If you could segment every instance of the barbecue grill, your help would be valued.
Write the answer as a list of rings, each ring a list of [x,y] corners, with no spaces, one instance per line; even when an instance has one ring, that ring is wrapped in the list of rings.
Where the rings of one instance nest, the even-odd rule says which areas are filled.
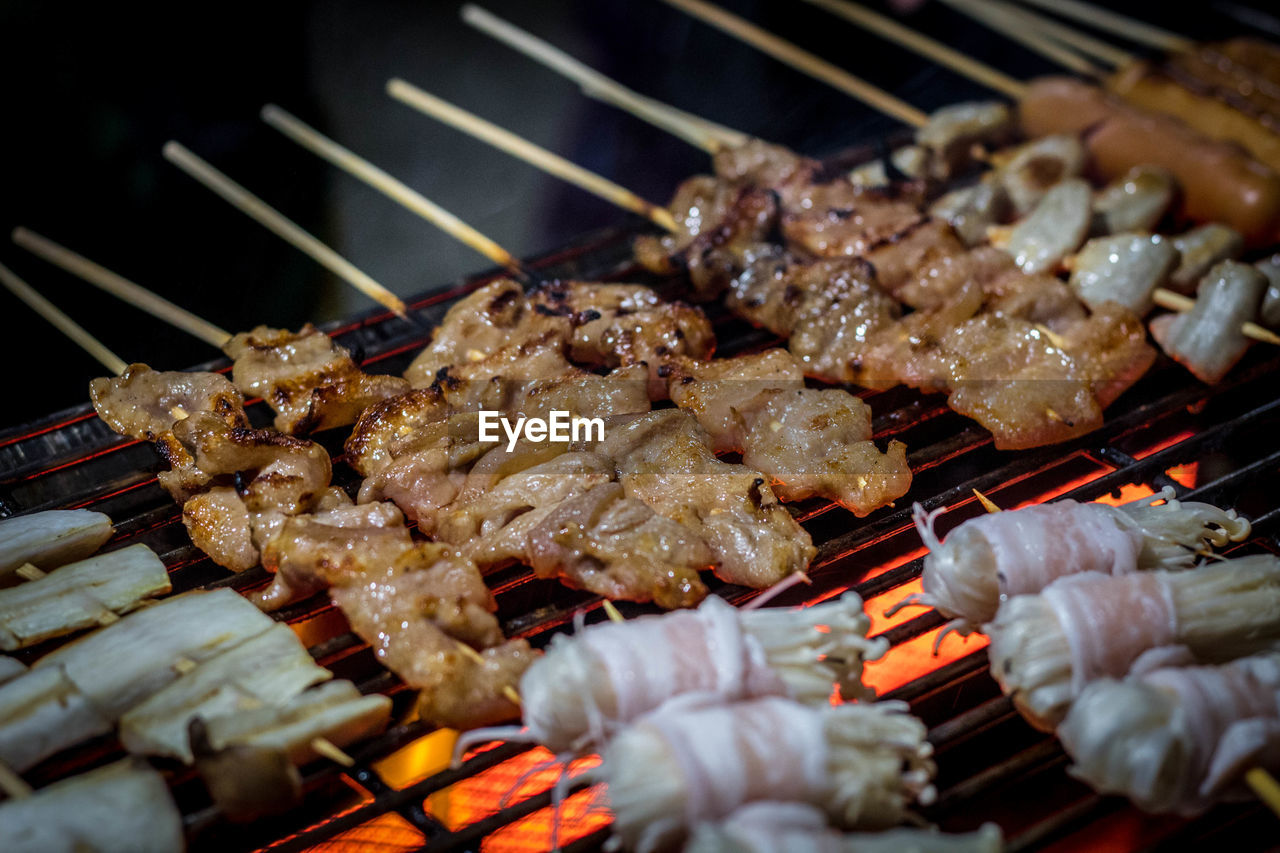
[[[893,650],[867,668],[867,679],[885,698],[904,699],[927,724],[937,753],[939,798],[922,815],[949,830],[966,830],[992,819],[1002,826],[1012,849],[1090,849],[1105,840],[1126,849],[1158,848],[1203,836],[1247,850],[1273,829],[1274,817],[1256,802],[1222,805],[1195,820],[1145,816],[1118,798],[1102,798],[1066,776],[1066,758],[1054,739],[1025,725],[988,675],[984,640],[947,637],[935,658],[931,650],[944,621],[936,613],[908,609],[887,620],[882,611],[918,587],[923,551],[905,502],[860,520],[835,504],[814,500],[791,506],[820,549],[810,572],[814,585],[782,593],[779,605],[820,601],[851,587],[865,598],[875,633],[889,638]],[[1110,409],[1106,427],[1073,443],[1020,452],[996,452],[985,432],[946,407],[942,398],[901,389],[865,394],[876,412],[876,439],[898,437],[907,442],[916,479],[910,496],[929,509],[945,505],[939,533],[982,511],[972,492],[976,488],[1006,508],[1060,497],[1121,502],[1170,486],[1181,496],[1237,508],[1254,522],[1254,538],[1238,549],[1275,549],[1280,509],[1267,488],[1280,471],[1280,401],[1273,383],[1280,356],[1256,350],[1224,383],[1211,389],[1189,381],[1183,369],[1164,360]],[[194,775],[175,766],[172,779],[194,849],[512,851],[547,849],[552,827],[551,789],[561,772],[543,749],[514,744],[480,747],[457,769],[447,769],[452,737],[409,721],[351,750],[355,767],[314,764],[305,775],[306,804],[290,813],[241,827],[228,823],[211,807]],[[189,543],[177,508],[154,479],[160,463],[149,445],[120,438],[83,405],[0,435],[0,512],[85,507],[108,513],[118,523],[115,544],[146,543],[165,559],[176,592],[224,586],[251,590],[269,580],[262,568],[229,577]],[[347,628],[341,615],[321,595],[273,614],[298,630],[318,662],[370,692],[386,692],[407,712],[410,694]],[[533,578],[529,569],[518,567],[489,574],[505,632],[542,646],[581,609],[589,622],[604,618],[598,598]],[[402,371],[423,340],[421,331],[384,311],[327,330],[375,372]],[[645,280],[629,261],[631,230],[602,232],[532,264],[542,276]],[[599,850],[608,834],[607,804],[597,789],[576,782],[560,811],[560,837],[569,850]],[[27,774],[36,786],[109,762],[122,752],[109,736],[51,758]],[[713,315],[722,353],[731,354],[772,346],[775,339],[724,314]],[[438,319],[453,301],[495,277],[492,273],[409,303],[418,316]],[[757,592],[712,581],[712,592],[740,604]],[[337,429],[319,438],[336,456],[345,434]],[[256,424],[271,420],[264,402],[247,407]],[[647,611],[642,605],[618,604],[625,616]],[[596,763],[586,757],[573,763],[572,775]],[[648,282],[672,294],[681,282]]]
[[[932,654],[944,620],[934,612],[909,608],[888,619],[882,612],[919,587],[923,548],[911,522],[909,500],[859,519],[837,505],[815,500],[789,506],[820,548],[809,573],[814,584],[781,593],[777,606],[814,603],[851,588],[865,598],[875,634],[890,639],[892,651],[867,667],[867,681],[885,698],[906,700],[929,727],[938,765],[938,800],[920,813],[946,830],[963,831],[993,820],[1002,827],[1010,850],[1170,849],[1203,840],[1241,850],[1266,847],[1276,819],[1257,802],[1223,804],[1196,818],[1145,816],[1120,798],[1099,796],[1066,775],[1067,759],[1055,739],[1025,724],[988,674],[984,639],[948,636]],[[876,442],[893,437],[907,442],[914,480],[909,497],[930,509],[948,507],[939,520],[939,535],[983,510],[973,493],[976,488],[1005,508],[1064,497],[1120,503],[1171,486],[1179,496],[1235,508],[1253,522],[1253,537],[1231,552],[1280,551],[1280,506],[1271,487],[1280,471],[1280,398],[1274,382],[1280,355],[1257,347],[1220,385],[1206,388],[1165,358],[1109,409],[1105,427],[1068,444],[1017,452],[996,451],[984,430],[947,408],[943,399],[904,389],[860,393],[874,407]],[[521,744],[486,745],[472,751],[458,769],[449,769],[452,735],[406,720],[373,739],[351,746],[352,768],[320,761],[304,769],[305,801],[300,808],[246,825],[231,824],[211,805],[197,776],[176,763],[166,768],[194,850],[363,851],[531,851],[548,849],[553,823],[552,788],[562,772],[544,749]],[[110,548],[141,541],[156,550],[169,568],[175,592],[228,586],[245,592],[269,581],[261,567],[231,577],[190,544],[177,507],[155,481],[160,462],[150,446],[115,435],[85,404],[0,433],[0,516],[44,509],[85,507],[110,514],[118,530]],[[296,629],[319,663],[368,692],[389,694],[402,721],[412,705],[410,692],[378,663],[323,595],[273,613]],[[489,573],[504,632],[542,647],[581,610],[588,623],[604,619],[600,598],[535,578],[526,567]],[[528,264],[542,277],[640,281],[671,297],[681,292],[681,280],[654,280],[630,261],[633,228],[598,232]],[[401,373],[423,342],[422,330],[383,311],[326,328],[373,372]],[[608,837],[607,802],[598,788],[578,779],[559,809],[559,838],[569,851],[599,851]],[[52,757],[24,775],[37,787],[109,762],[123,752],[109,735]],[[711,305],[721,355],[753,351],[778,343],[776,339]],[[448,289],[405,301],[430,326],[455,301],[499,274],[489,271]],[[741,604],[758,592],[711,580],[712,593]],[[338,460],[345,431],[337,430],[316,437]],[[875,155],[867,148],[846,151],[830,163],[844,167]],[[271,422],[265,403],[251,400],[247,408],[256,426]],[[338,465],[334,484],[353,487],[354,473]],[[571,764],[571,778],[597,763],[589,756]],[[646,606],[618,603],[626,617],[650,611]],[[226,371],[224,360],[195,368]]]

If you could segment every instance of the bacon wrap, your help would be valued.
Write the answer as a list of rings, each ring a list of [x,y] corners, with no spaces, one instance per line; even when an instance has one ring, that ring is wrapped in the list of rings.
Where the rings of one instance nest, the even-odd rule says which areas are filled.
[[[1060,579],[1044,590],[1043,597],[1058,619],[1070,648],[1072,665],[1071,688],[1073,695],[1078,695],[1088,683],[1099,678],[1123,676],[1144,650],[1175,644],[1178,632],[1178,623],[1173,594],[1166,576],[1154,573],[1134,573],[1125,577],[1126,590],[1119,595],[1108,576],[1091,573]]]
[[[660,617],[643,618],[615,624],[600,624],[580,633],[571,643],[554,643],[547,657],[535,663],[521,683],[525,724],[539,741],[556,750],[575,748],[580,744],[569,742],[580,734],[575,719],[581,713],[593,742],[600,743],[611,733],[608,729],[631,721],[677,695],[695,693],[727,703],[757,696],[780,696],[788,693],[785,683],[769,665],[762,643],[743,631],[739,611],[718,597],[709,597],[695,610],[673,612]],[[553,669],[565,654],[573,656],[573,670],[584,683],[565,684],[562,669]],[[613,709],[600,707],[607,702],[590,682],[603,677],[613,698]]]
[[[820,802],[830,784],[826,764],[828,747],[822,713],[783,699],[769,698],[729,708],[709,708],[693,714],[677,710],[671,713],[658,712],[647,717],[644,724],[656,730],[665,741],[685,781],[685,825],[726,816],[743,803],[783,792],[796,801]]]
[[[1246,659],[1222,666],[1159,669],[1144,676],[1142,681],[1177,697],[1185,730],[1190,737],[1193,754],[1189,763],[1202,779],[1198,792],[1201,797],[1211,797],[1238,778],[1248,768],[1239,766],[1242,759],[1255,755],[1262,744],[1250,738],[1232,737],[1252,721],[1268,721],[1273,728],[1280,719],[1280,662],[1259,658]],[[1274,742],[1277,736],[1273,731],[1269,738]]]
[[[994,553],[1002,597],[1038,593],[1059,577],[1090,571],[1118,575],[1137,571],[1137,559],[1143,547],[1143,533],[1136,526],[1124,525],[1116,511],[1105,505],[1061,501],[1008,512],[992,513],[969,522],[978,526]]]

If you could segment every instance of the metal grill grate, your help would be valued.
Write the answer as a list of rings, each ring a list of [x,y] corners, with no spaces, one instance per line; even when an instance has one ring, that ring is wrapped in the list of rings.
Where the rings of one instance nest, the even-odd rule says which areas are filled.
[[[943,622],[935,613],[908,610],[888,620],[881,612],[918,586],[923,552],[905,504],[859,520],[834,504],[811,501],[791,507],[820,548],[811,571],[814,587],[784,593],[779,604],[821,600],[852,587],[866,599],[875,632],[890,638],[893,651],[867,669],[868,680],[886,696],[906,700],[929,726],[940,769],[938,802],[924,813],[947,829],[964,830],[991,819],[1001,824],[1013,848],[1086,849],[1106,841],[1123,849],[1157,848],[1196,839],[1256,847],[1268,817],[1254,804],[1220,806],[1198,819],[1146,818],[1118,799],[1097,797],[1065,774],[1066,759],[1054,740],[1024,725],[987,675],[982,639],[947,637],[936,658],[930,652]],[[996,452],[985,432],[947,409],[942,399],[900,389],[870,395],[878,442],[891,435],[907,442],[916,479],[910,497],[930,508],[947,506],[938,533],[981,511],[971,492],[976,487],[1007,508],[1056,497],[1120,502],[1172,485],[1181,495],[1236,507],[1255,522],[1255,539],[1241,547],[1276,549],[1278,506],[1266,490],[1280,471],[1280,402],[1273,380],[1280,358],[1257,351],[1220,386],[1205,389],[1178,367],[1163,361],[1111,408],[1105,428],[1070,444],[1015,453]],[[175,766],[171,780],[195,849],[347,850],[516,851],[547,849],[551,828],[550,789],[558,775],[544,750],[508,744],[475,751],[459,770],[444,769],[453,739],[410,722],[352,750],[358,765],[348,772],[325,764],[309,768],[305,808],[246,826],[229,826],[212,810],[193,774]],[[159,461],[149,447],[113,435],[85,405],[0,436],[0,513],[87,505],[118,521],[113,546],[144,541],[164,557],[176,591],[219,586],[250,589],[269,580],[261,568],[230,577],[190,546],[177,509],[154,480]],[[322,596],[275,613],[294,627],[320,663],[362,688],[392,695],[400,712],[411,705],[409,692],[381,667]],[[541,646],[581,608],[592,622],[602,618],[598,599],[515,568],[490,574],[505,631]],[[375,315],[329,330],[379,372],[401,371],[421,343],[422,332],[398,319]],[[535,263],[547,277],[641,279],[629,265],[630,233],[612,230]],[[608,834],[599,791],[576,785],[562,808],[560,838],[568,850],[596,850]],[[102,738],[50,759],[28,774],[37,786],[110,760],[121,751],[111,738]],[[722,353],[748,352],[775,340],[712,307]],[[482,278],[412,303],[421,316],[437,320],[452,301],[490,278]],[[755,593],[712,580],[712,591],[738,604]],[[346,435],[337,431],[317,437],[336,456]],[[257,400],[248,407],[255,424],[270,421],[265,406]],[[338,467],[334,482],[352,486],[355,475]],[[623,614],[635,616],[648,608],[622,603]]]

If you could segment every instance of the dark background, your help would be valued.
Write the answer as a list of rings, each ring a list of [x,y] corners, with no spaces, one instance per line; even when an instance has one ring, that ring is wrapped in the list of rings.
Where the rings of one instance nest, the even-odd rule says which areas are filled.
[[[5,0],[0,5],[0,262],[13,269],[124,358],[171,370],[210,360],[217,351],[118,302],[18,249],[7,240],[12,227],[24,224],[235,332],[261,323],[289,327],[354,315],[372,306],[330,274],[185,176],[159,156],[164,141],[177,139],[277,207],[395,292],[405,296],[435,289],[490,265],[413,215],[283,138],[256,117],[261,106],[271,100],[376,163],[523,257],[550,250],[578,234],[624,221],[624,213],[413,111],[383,94],[386,78],[400,76],[656,200],[665,201],[682,177],[707,167],[706,155],[628,116],[583,97],[573,85],[459,22],[458,4],[388,0],[145,5],[52,3]],[[487,0],[483,5],[645,94],[819,157],[879,137],[898,125],[656,0]],[[798,0],[725,0],[722,4],[925,109],[991,93]],[[9,294],[0,290],[0,352],[8,359],[0,429],[85,401],[88,380],[104,370]],[[1020,78],[1057,69],[936,2],[903,16],[906,22]],[[1199,39],[1247,32],[1227,4],[1106,3]]]

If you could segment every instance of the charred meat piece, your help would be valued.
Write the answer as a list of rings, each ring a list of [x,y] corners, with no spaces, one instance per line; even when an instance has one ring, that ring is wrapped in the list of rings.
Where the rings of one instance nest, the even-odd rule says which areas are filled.
[[[503,693],[514,687],[535,654],[524,641],[505,641],[493,612],[497,608],[474,563],[444,544],[412,542],[396,509],[385,505],[343,507],[327,513],[288,519],[264,552],[264,564],[284,579],[282,588],[298,591],[327,584],[334,603],[343,611],[355,632],[372,645],[379,660],[411,686],[421,690],[419,713],[437,725],[465,728],[501,721],[519,713]]]
[[[442,368],[482,360],[496,350],[548,335],[568,341],[572,325],[568,318],[536,310],[527,299],[520,284],[508,279],[501,279],[484,286],[455,304],[436,328],[428,345],[414,360],[404,374],[414,388],[425,388],[432,384]]]
[[[367,374],[360,369],[347,351],[309,323],[297,333],[263,326],[235,335],[222,348],[233,361],[233,379],[239,391],[252,396],[260,396],[276,411],[275,426],[281,433],[297,434],[347,425],[353,422],[363,410],[373,403],[408,390],[408,382],[398,377]]]
[[[706,362],[683,360],[676,367],[671,378],[671,397],[680,408],[692,411],[713,439],[716,452],[740,452],[744,463],[769,475],[775,492],[785,500],[799,500],[816,495],[839,502],[861,517],[905,494],[911,479],[902,442],[890,442],[888,454],[882,454],[871,440],[870,408],[861,400],[841,389],[805,389],[802,364],[786,350],[774,349],[758,354]]]
[[[99,416],[116,432],[139,440],[154,441],[171,430],[174,423],[189,416],[205,413],[216,415],[233,427],[248,427],[240,391],[222,374],[203,372],[155,371],[143,364],[132,364],[120,376],[97,378],[90,383],[90,397]]]
[[[729,582],[763,589],[808,566],[815,552],[808,534],[779,503],[764,474],[748,466],[716,459],[710,437],[690,413],[679,410],[664,410],[641,415],[619,417],[608,420],[604,439],[583,448],[610,457],[626,494],[641,499],[657,513],[694,529],[711,547],[716,575]]]

